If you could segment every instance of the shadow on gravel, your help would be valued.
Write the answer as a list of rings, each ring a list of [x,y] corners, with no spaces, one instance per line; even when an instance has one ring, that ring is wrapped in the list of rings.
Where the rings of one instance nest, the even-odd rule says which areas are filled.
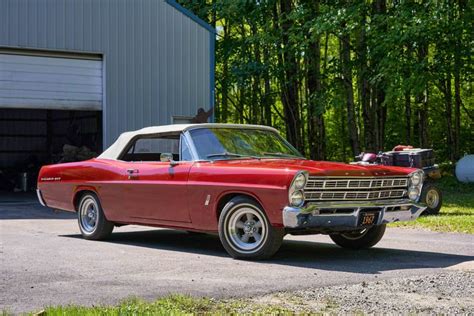
[[[464,262],[474,260],[474,256],[469,256],[430,252],[382,248],[376,248],[355,251],[340,248],[332,244],[315,242],[285,240],[279,252],[270,260],[254,262],[257,264],[267,264],[267,263],[331,271],[348,272],[368,274],[377,274],[383,271],[406,269],[444,268]],[[171,251],[184,252],[221,257],[228,257],[217,236],[182,232],[173,230],[163,230],[133,232],[115,233],[106,242]],[[79,235],[64,235],[60,237],[77,238],[83,238]]]

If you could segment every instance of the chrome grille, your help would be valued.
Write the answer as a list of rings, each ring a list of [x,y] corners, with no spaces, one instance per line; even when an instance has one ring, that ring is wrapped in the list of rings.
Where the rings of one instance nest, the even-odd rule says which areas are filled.
[[[325,178],[310,176],[305,189],[305,199],[308,201],[326,201],[349,200],[367,200],[384,199],[401,198],[406,196],[408,184],[408,178],[397,177],[393,178],[347,178],[343,179]]]
[[[342,180],[334,179],[325,179],[310,177],[306,186],[307,189],[317,188],[320,189],[362,189],[388,188],[403,187],[407,187],[408,183],[408,178],[398,178],[376,179],[346,179]]]

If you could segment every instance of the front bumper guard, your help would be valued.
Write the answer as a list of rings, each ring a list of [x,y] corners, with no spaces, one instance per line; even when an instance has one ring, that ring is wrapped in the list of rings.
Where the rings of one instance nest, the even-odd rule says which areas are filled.
[[[355,201],[351,202],[328,202],[324,203],[310,204],[305,207],[301,208],[287,206],[283,210],[283,223],[286,229],[307,229],[325,231],[337,231],[352,230],[361,226],[359,222],[361,212],[373,212],[378,214],[377,219],[374,225],[378,225],[401,221],[409,221],[417,219],[426,208],[426,206],[407,199],[400,200],[385,200],[367,201],[359,202]]]

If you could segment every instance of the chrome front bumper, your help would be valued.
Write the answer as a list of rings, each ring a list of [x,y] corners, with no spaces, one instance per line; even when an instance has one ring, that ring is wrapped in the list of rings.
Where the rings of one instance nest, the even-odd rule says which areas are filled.
[[[283,209],[283,223],[286,229],[305,229],[325,231],[338,231],[351,230],[360,227],[360,215],[364,212],[376,213],[378,215],[373,225],[378,225],[400,221],[409,221],[414,220],[419,217],[426,207],[407,199],[402,199],[398,200],[388,200],[341,202],[326,202],[310,204],[304,207],[298,208],[288,206]]]

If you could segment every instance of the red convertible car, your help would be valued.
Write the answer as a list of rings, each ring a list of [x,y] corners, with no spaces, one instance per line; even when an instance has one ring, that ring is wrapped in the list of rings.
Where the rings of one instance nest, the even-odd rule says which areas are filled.
[[[254,259],[270,258],[279,248],[285,234],[328,234],[338,246],[355,249],[372,247],[382,238],[387,222],[415,220],[426,208],[418,203],[423,183],[423,173],[416,169],[375,165],[350,165],[341,163],[307,160],[272,128],[263,126],[220,124],[194,124],[151,127],[122,134],[113,145],[97,158],[86,161],[45,166],[41,169],[38,181],[38,198],[42,204],[51,208],[77,212],[79,228],[84,238],[94,240],[104,239],[110,235],[115,226],[130,224],[144,225],[218,234],[225,249],[233,258]]]

